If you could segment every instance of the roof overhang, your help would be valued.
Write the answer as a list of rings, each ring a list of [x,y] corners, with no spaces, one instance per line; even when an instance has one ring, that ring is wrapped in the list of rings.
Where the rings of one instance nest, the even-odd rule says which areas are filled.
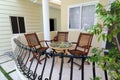
[[[57,1],[49,0],[49,6],[53,8],[61,9],[61,2]],[[42,4],[42,0],[29,0],[32,2],[36,4],[42,5],[40,4]]]

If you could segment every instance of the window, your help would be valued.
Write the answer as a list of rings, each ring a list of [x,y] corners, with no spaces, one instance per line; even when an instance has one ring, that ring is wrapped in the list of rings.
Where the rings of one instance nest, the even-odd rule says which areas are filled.
[[[81,4],[81,5],[69,7],[69,29],[78,29],[76,30],[81,29],[86,30],[90,28],[95,22],[95,4],[86,4],[88,5],[84,4]]]
[[[78,29],[80,26],[80,7],[73,7],[75,8],[70,8],[69,13],[69,28],[72,29]]]
[[[54,31],[55,23],[55,19],[51,18],[50,19],[49,23],[50,21],[50,31]]]
[[[20,17],[10,16],[12,29],[13,34],[20,33],[25,33],[26,32],[25,29],[24,17]]]

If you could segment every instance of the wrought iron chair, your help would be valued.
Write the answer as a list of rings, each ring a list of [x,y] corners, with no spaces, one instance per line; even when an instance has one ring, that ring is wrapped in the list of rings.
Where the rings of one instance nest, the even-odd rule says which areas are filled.
[[[54,41],[67,42],[68,40],[68,32],[60,32],[58,31],[56,36],[54,37],[53,41]]]
[[[34,47],[41,50],[47,50],[49,47],[47,43],[49,41],[43,40],[39,41],[39,39],[36,33],[32,33],[28,34],[24,34],[27,41],[29,47]],[[33,56],[30,60],[30,61],[34,58],[38,60],[37,58],[38,54],[39,53],[33,53]],[[47,46],[46,47],[42,46],[42,43],[45,43]],[[39,61],[40,64],[43,59],[44,61],[44,58],[40,60]]]
[[[79,38],[78,36],[78,41],[77,42],[73,42],[73,44],[76,44],[75,49],[71,50],[67,50],[71,53],[69,54],[80,56],[87,56],[89,52],[90,49],[93,36],[93,34],[85,33],[80,33]],[[76,65],[80,66],[79,70],[81,67],[81,65],[77,64],[79,63],[74,62]],[[69,63],[71,60],[68,61],[68,62]],[[88,62],[87,62],[88,64],[90,63]]]

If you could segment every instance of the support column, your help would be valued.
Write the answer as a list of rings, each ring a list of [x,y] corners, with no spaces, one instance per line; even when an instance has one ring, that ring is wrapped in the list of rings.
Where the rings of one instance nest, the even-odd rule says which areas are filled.
[[[43,16],[43,27],[44,31],[43,29],[44,33],[44,40],[50,40],[50,32],[49,19],[49,4],[48,0],[42,0],[42,4]]]

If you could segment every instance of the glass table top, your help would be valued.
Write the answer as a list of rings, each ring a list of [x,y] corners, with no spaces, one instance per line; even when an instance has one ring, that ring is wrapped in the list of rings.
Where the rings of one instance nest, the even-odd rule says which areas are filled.
[[[53,42],[49,45],[52,47],[56,47],[63,48],[67,48],[71,47],[72,44],[69,42]]]

